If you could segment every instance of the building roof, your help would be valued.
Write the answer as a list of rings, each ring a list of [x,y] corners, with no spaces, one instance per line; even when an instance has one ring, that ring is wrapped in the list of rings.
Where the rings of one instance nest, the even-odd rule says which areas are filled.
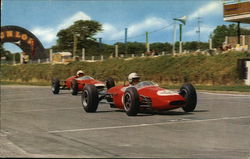
[[[59,52],[55,54],[60,54],[62,56],[72,56],[72,53],[68,52]]]
[[[250,0],[240,0],[242,1],[236,0],[238,1],[226,1],[226,3],[224,3],[224,21],[233,22],[237,22],[250,24]]]

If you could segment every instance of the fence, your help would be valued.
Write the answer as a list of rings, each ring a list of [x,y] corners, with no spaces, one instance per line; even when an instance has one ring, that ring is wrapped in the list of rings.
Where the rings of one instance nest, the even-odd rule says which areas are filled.
[[[77,57],[76,56],[74,61],[79,61],[92,62],[101,61],[109,59],[117,58],[124,59],[142,58],[145,57],[155,57],[160,56],[171,55],[171,53],[162,52],[162,53],[158,54],[160,53],[152,54],[148,53],[134,54],[116,54],[116,56],[115,57],[112,53],[110,56],[106,55],[87,56]],[[1,60],[1,64],[22,64],[35,64],[44,63],[42,64],[51,63],[67,63],[69,62],[65,62],[63,59],[60,61],[53,61],[53,58],[45,58],[47,59],[42,59],[30,60],[26,63],[23,63],[23,61],[11,61]],[[53,53],[52,54],[53,56]]]

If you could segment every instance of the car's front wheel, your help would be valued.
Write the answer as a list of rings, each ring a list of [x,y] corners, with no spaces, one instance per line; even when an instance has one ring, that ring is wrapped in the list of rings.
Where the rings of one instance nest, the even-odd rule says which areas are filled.
[[[78,93],[78,85],[77,80],[73,79],[71,83],[71,85],[70,90],[72,95],[77,95]]]
[[[136,116],[139,111],[139,95],[136,88],[132,87],[130,87],[126,89],[123,99],[124,103],[124,108],[125,110],[127,115],[130,116]]]
[[[107,89],[109,89],[115,86],[115,82],[113,78],[111,77],[109,77],[106,81],[106,85]]]
[[[183,107],[181,108],[186,112],[193,112],[195,110],[197,103],[197,94],[195,89],[192,84],[184,84],[180,89],[180,95],[184,97],[186,101],[186,105]]]
[[[98,92],[95,86],[93,85],[85,85],[81,98],[82,105],[85,111],[88,112],[96,112],[98,105],[99,101],[98,96]]]
[[[53,79],[51,85],[51,89],[53,94],[59,94],[60,88],[60,80],[58,79]]]

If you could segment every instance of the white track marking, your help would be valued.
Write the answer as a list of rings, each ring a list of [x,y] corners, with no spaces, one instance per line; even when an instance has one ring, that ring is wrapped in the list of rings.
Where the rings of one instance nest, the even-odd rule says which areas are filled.
[[[215,95],[217,96],[218,95],[225,96],[229,96],[242,97],[249,97],[250,99],[250,95],[238,94],[227,94],[217,93],[203,92],[197,92],[201,94]]]
[[[150,126],[163,125],[171,124],[186,123],[190,123],[205,122],[212,121],[225,120],[242,119],[246,118],[250,118],[250,116],[240,116],[238,117],[229,117],[217,118],[211,119],[197,120],[185,119],[175,120],[171,120],[167,122],[158,123],[144,124],[133,125],[119,126],[104,127],[94,128],[77,129],[65,130],[59,130],[47,131],[50,133],[56,133],[71,132],[88,131],[102,130],[115,129],[127,128],[140,127]]]

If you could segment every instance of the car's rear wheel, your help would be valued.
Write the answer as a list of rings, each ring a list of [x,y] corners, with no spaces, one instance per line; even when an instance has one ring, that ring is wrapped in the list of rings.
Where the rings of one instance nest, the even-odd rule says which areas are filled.
[[[106,85],[107,89],[109,89],[115,86],[115,82],[113,78],[111,77],[109,77],[106,81]]]
[[[71,85],[70,90],[72,95],[77,95],[78,93],[78,85],[77,80],[73,79],[71,83]]]
[[[59,94],[60,88],[60,80],[58,79],[52,79],[52,82],[51,85],[52,83],[51,88],[53,94]]]
[[[85,85],[81,98],[82,104],[83,107],[86,112],[96,112],[98,105],[99,101],[98,96],[98,92],[95,86],[93,85]]]
[[[130,87],[126,89],[123,99],[124,103],[124,108],[126,112],[127,115],[130,116],[136,116],[138,114],[139,110],[139,95],[136,88],[132,87]]]
[[[197,94],[195,89],[192,84],[184,84],[180,89],[180,95],[184,97],[186,101],[186,105],[183,107],[181,108],[186,112],[193,112],[195,110],[197,103]]]
[[[113,78],[111,77],[109,77],[106,81],[106,85],[107,89],[109,89],[115,86],[115,82]],[[110,104],[111,109],[112,108],[115,108],[115,105],[110,103],[114,101],[111,99],[113,98],[108,98],[106,99]]]

